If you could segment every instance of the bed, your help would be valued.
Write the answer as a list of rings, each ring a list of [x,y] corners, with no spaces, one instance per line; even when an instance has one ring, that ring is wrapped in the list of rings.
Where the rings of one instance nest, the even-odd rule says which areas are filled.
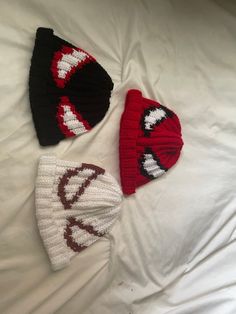
[[[236,51],[236,3],[232,0],[199,1],[149,0],[100,0],[73,1],[59,0],[18,0],[5,1],[0,2],[1,77],[0,86],[1,93],[0,160],[1,164],[0,275],[0,313],[5,314],[31,313],[122,314],[236,314],[236,178],[236,122],[236,95],[235,91],[236,71],[235,55]],[[179,162],[166,175],[138,189],[136,194],[124,198],[122,205],[122,214],[109,235],[99,241],[73,259],[70,266],[60,271],[52,271],[38,231],[35,215],[34,190],[39,157],[46,153],[53,153],[63,159],[94,163],[104,167],[119,181],[119,121],[123,111],[126,92],[132,88],[141,89],[144,96],[158,101],[176,112],[181,121],[184,145]],[[30,63],[36,29],[40,26],[53,28],[57,35],[90,52],[103,66],[113,79],[114,87],[109,110],[103,121],[87,134],[77,138],[62,141],[56,146],[40,147],[36,137],[29,104],[28,81]]]

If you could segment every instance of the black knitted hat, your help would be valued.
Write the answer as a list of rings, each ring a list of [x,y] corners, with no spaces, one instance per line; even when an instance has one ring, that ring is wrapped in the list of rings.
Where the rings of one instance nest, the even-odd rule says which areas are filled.
[[[109,100],[113,86],[113,82],[108,74],[98,62],[89,54],[80,48],[76,47],[53,34],[53,30],[46,28],[38,28],[36,35],[35,44],[31,64],[29,80],[29,92],[31,108],[35,127],[40,145],[44,146],[56,144],[64,138],[78,135],[88,131],[99,122],[103,119],[109,107]]]

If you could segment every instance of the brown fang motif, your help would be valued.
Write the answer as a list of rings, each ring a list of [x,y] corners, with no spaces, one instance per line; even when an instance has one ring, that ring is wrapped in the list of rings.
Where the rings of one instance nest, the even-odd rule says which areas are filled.
[[[79,227],[81,229],[85,230],[90,234],[98,237],[102,237],[104,234],[97,231],[90,225],[85,225],[82,220],[76,220],[75,218],[71,217],[67,219],[67,221],[68,223],[65,229],[64,236],[65,239],[67,244],[72,250],[76,252],[80,252],[86,248],[88,246],[77,244],[73,238],[72,233],[72,227],[75,226]]]
[[[60,178],[58,186],[58,193],[57,193],[64,207],[64,209],[71,209],[72,205],[76,202],[77,202],[79,198],[85,191],[85,190],[90,184],[92,180],[96,180],[98,176],[105,173],[105,170],[97,166],[83,163],[81,167],[78,167],[74,169],[68,169],[62,177]],[[73,196],[71,199],[67,199],[66,194],[65,187],[68,183],[70,178],[74,176],[78,175],[78,173],[83,171],[85,169],[92,169],[94,172],[82,183],[78,189],[78,190]]]

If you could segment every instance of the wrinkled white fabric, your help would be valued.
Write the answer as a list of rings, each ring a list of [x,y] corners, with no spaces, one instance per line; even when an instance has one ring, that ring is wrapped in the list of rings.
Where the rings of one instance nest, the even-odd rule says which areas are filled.
[[[0,65],[1,73],[0,88],[1,94],[0,119],[0,186],[0,312],[11,314],[25,313],[122,314],[236,314],[236,195],[236,95],[235,91],[236,75],[236,6],[233,0],[198,1],[170,0],[93,0],[79,1],[65,0],[18,0],[2,1],[0,3]],[[34,199],[34,187],[39,157],[49,151],[63,159],[92,163],[105,168],[119,180],[118,147],[119,120],[124,107],[125,94],[129,88],[139,88],[145,97],[154,99],[176,112],[182,124],[185,145],[179,161],[167,174],[138,189],[136,194],[125,199],[122,206],[122,216],[113,229],[111,235],[95,244],[74,259],[68,268],[54,273],[51,269],[36,226]],[[36,28],[40,26],[53,28],[56,34],[87,51],[97,59],[109,73],[115,84],[109,111],[103,121],[90,132],[79,137],[63,141],[54,147],[41,148],[36,138],[28,98],[28,75]]]

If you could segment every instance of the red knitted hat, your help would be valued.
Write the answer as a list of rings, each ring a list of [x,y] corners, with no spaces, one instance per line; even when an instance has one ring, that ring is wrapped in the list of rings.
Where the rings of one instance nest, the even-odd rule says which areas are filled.
[[[135,193],[136,188],[143,185],[167,172],[178,160],[183,144],[181,133],[181,126],[178,117],[174,112],[154,101],[142,97],[142,93],[138,90],[129,90],[126,97],[125,109],[121,118],[120,127],[120,169],[121,183],[124,194],[131,194]]]

